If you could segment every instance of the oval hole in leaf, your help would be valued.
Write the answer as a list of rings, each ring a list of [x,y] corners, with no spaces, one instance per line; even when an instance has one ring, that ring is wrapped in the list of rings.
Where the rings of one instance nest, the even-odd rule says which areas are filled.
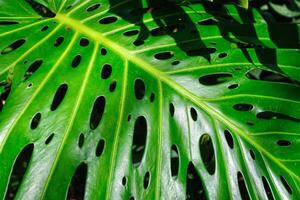
[[[65,96],[68,89],[68,85],[67,84],[64,84],[60,85],[55,94],[51,105],[51,111],[55,111],[61,103],[63,100]]]
[[[255,154],[253,150],[250,150],[250,155],[253,160],[255,160]]]
[[[8,184],[8,188],[6,192],[6,196],[5,198],[6,200],[10,200],[14,199],[15,196],[19,187],[21,184],[22,180],[29,165],[32,155],[34,147],[34,145],[32,144],[27,144],[19,154],[15,161],[13,166],[11,176],[10,174],[10,179]]]
[[[272,195],[271,189],[267,180],[263,175],[262,177],[263,185],[267,196],[268,198],[268,200],[274,200],[273,193]]]
[[[109,64],[105,64],[102,69],[101,74],[101,78],[104,79],[108,79],[110,76],[112,72],[112,66]]]
[[[285,178],[282,176],[280,176],[280,179],[283,185],[287,191],[288,193],[292,195],[292,190]]]
[[[170,103],[169,106],[169,110],[171,117],[173,117],[175,112],[175,108],[173,104],[174,103]]]
[[[139,30],[129,30],[131,31],[127,31],[122,34],[125,36],[133,36],[138,34],[139,32]]]
[[[32,130],[36,129],[41,119],[41,113],[36,113],[33,118],[32,118],[30,127]]]
[[[150,98],[150,102],[154,102],[155,98],[155,94],[153,93],[151,93]]]
[[[15,21],[0,21],[0,25],[9,26],[7,25],[12,25],[19,24],[19,22]]]
[[[227,143],[230,148],[233,149],[234,145],[234,141],[232,136],[230,132],[227,130],[224,131],[224,132]]]
[[[196,110],[192,107],[190,110],[191,118],[192,116],[193,121],[197,121],[198,115]]]
[[[107,54],[107,50],[105,48],[101,48],[101,52],[100,50],[101,55],[105,56]]]
[[[132,147],[132,160],[134,167],[138,167],[140,164],[142,160],[145,148],[147,136],[147,122],[145,117],[143,116],[139,116],[136,120],[135,122],[134,129]]]
[[[143,80],[141,79],[136,79],[135,81],[134,88],[136,99],[140,100],[143,99],[143,98],[145,94],[145,84]]]
[[[1,52],[2,55],[4,55],[12,52],[21,47],[26,41],[25,39],[20,39],[16,41],[11,44],[3,49]]]
[[[165,51],[167,52],[161,52],[154,55],[155,58],[159,60],[166,60],[172,58],[174,55],[174,53],[170,51]]]
[[[58,37],[54,43],[55,48],[56,47],[60,46],[63,42],[64,41],[64,37],[60,36],[59,39]]]
[[[83,148],[82,147],[84,143],[84,135],[85,134],[81,133],[78,140],[78,144],[79,148]]]
[[[73,199],[83,200],[84,198],[87,175],[88,168],[86,163],[81,163],[77,168],[72,178],[71,182],[69,186],[67,198],[69,200],[75,200]]]
[[[209,174],[214,174],[215,170],[215,157],[213,144],[211,138],[208,134],[204,133],[200,138],[199,143],[199,147],[202,160]]]
[[[226,73],[217,73],[215,74],[211,74],[203,76],[199,78],[199,82],[204,85],[211,86],[211,85],[215,85],[227,82],[233,78],[232,74]]]
[[[201,200],[205,200],[207,199],[206,196],[203,186],[202,181],[199,176],[192,162],[190,162],[188,166],[186,178],[186,199],[189,200],[194,200],[198,199]]]
[[[172,145],[171,150],[171,158],[170,162],[171,166],[171,174],[173,178],[177,178],[179,170],[179,155],[178,150],[176,145]]]
[[[72,63],[72,67],[74,68],[78,67],[81,61],[81,55],[76,55],[73,60]]]
[[[253,109],[253,105],[247,104],[246,104],[242,103],[244,104],[236,104],[232,107],[236,110],[239,111],[251,111]]]
[[[291,144],[291,142],[287,140],[278,140],[277,143],[279,146],[284,146],[285,147],[286,146],[290,146]]]
[[[89,41],[87,38],[81,38],[80,41],[80,46],[84,47],[88,46],[90,42]]]
[[[123,177],[122,180],[122,185],[125,186],[127,182],[127,178],[125,177]]]
[[[280,113],[278,113],[270,111],[263,111],[265,112],[261,112],[256,115],[258,117],[256,118],[268,120],[274,119],[278,119],[287,120],[294,122],[300,122],[300,119],[292,117],[288,115]]]
[[[96,154],[97,157],[100,157],[102,154],[104,150],[105,146],[105,140],[101,139],[100,139],[97,145],[95,154]]]
[[[117,21],[117,17],[113,16],[107,16],[109,17],[105,17],[99,20],[99,23],[102,24],[109,24],[113,23]]]
[[[144,189],[147,189],[149,185],[150,181],[150,173],[148,172],[147,171],[144,177],[144,185],[143,183]]]
[[[95,130],[98,126],[101,120],[105,109],[105,105],[106,101],[104,96],[99,96],[94,103],[90,118],[90,128],[93,130]]]
[[[48,30],[49,26],[45,25],[47,26],[45,26],[40,30],[43,32],[47,30]]]
[[[24,81],[25,81],[35,72],[39,69],[43,62],[43,60],[39,59],[35,61],[29,66],[29,67],[25,73],[24,76]]]
[[[54,136],[54,133],[53,133],[49,136],[48,137],[46,140],[45,143],[47,146],[52,140]]]
[[[241,197],[242,200],[250,200],[249,192],[248,192],[245,182],[244,178],[241,172],[238,172],[237,175],[237,180],[240,193]]]
[[[100,4],[98,3],[96,4],[95,4],[91,6],[86,9],[87,12],[91,12],[99,8],[100,6]]]
[[[109,91],[112,92],[114,92],[116,88],[117,84],[117,81],[115,80],[113,80],[110,85],[109,87]]]

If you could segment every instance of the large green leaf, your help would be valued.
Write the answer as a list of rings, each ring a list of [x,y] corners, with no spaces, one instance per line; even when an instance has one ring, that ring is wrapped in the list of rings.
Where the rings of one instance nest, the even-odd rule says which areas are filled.
[[[37,1],[57,14],[54,18],[38,17],[38,13],[49,17],[49,11],[39,4],[16,0],[0,0],[0,78],[4,107],[0,114],[0,199],[11,199],[17,190],[16,199],[62,199],[84,194],[85,199],[282,199],[300,199],[300,154],[299,31],[299,25],[269,23],[254,9],[244,10],[231,5],[223,6],[206,3],[197,3],[180,7],[170,3],[158,5],[153,1],[81,0],[67,0]]]

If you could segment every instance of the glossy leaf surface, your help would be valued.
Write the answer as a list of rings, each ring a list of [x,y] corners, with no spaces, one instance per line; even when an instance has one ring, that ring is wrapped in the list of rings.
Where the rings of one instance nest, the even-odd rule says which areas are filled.
[[[251,8],[247,10],[231,5],[224,6],[208,3],[195,3],[181,6],[170,3],[157,3],[149,1],[85,0],[37,0],[38,4],[31,4],[26,1],[10,0],[0,0],[0,78],[3,107],[0,113],[0,199],[8,198],[29,199],[133,199],[299,199],[300,175],[300,100],[299,25],[268,23],[257,10]],[[14,181],[14,176],[23,177],[18,182]],[[52,16],[52,11],[56,17],[41,17],[40,15]]]

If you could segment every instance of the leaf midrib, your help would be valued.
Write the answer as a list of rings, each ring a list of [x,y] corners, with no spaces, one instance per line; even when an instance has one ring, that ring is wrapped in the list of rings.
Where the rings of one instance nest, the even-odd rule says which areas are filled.
[[[236,134],[247,141],[263,154],[277,164],[281,168],[289,174],[299,182],[300,182],[300,177],[288,168],[281,162],[269,152],[257,143],[250,138],[244,130],[229,119],[222,113],[218,111],[213,107],[207,103],[200,97],[196,96],[189,91],[185,88],[177,83],[173,80],[168,77],[168,75],[151,66],[151,65],[142,59],[138,57],[132,52],[109,39],[105,37],[102,33],[92,29],[89,27],[83,24],[78,20],[72,19],[67,16],[63,14],[57,13],[56,18],[60,23],[65,24],[69,26],[79,32],[87,36],[95,41],[101,43],[115,52],[125,59],[134,63],[143,70],[148,73],[155,78],[166,84],[171,88],[175,90],[178,94],[185,98],[189,100],[211,116],[216,117],[219,121],[223,123],[235,131]]]

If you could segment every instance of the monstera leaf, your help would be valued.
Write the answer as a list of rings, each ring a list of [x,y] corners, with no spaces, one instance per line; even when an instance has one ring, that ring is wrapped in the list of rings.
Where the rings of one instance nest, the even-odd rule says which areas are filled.
[[[180,199],[300,199],[300,99],[299,26],[295,24],[279,24],[268,22],[253,8],[247,10],[233,6],[207,3],[176,4],[164,1],[72,0],[40,0],[36,1],[0,0],[0,56],[1,110],[0,117],[0,199]]]

